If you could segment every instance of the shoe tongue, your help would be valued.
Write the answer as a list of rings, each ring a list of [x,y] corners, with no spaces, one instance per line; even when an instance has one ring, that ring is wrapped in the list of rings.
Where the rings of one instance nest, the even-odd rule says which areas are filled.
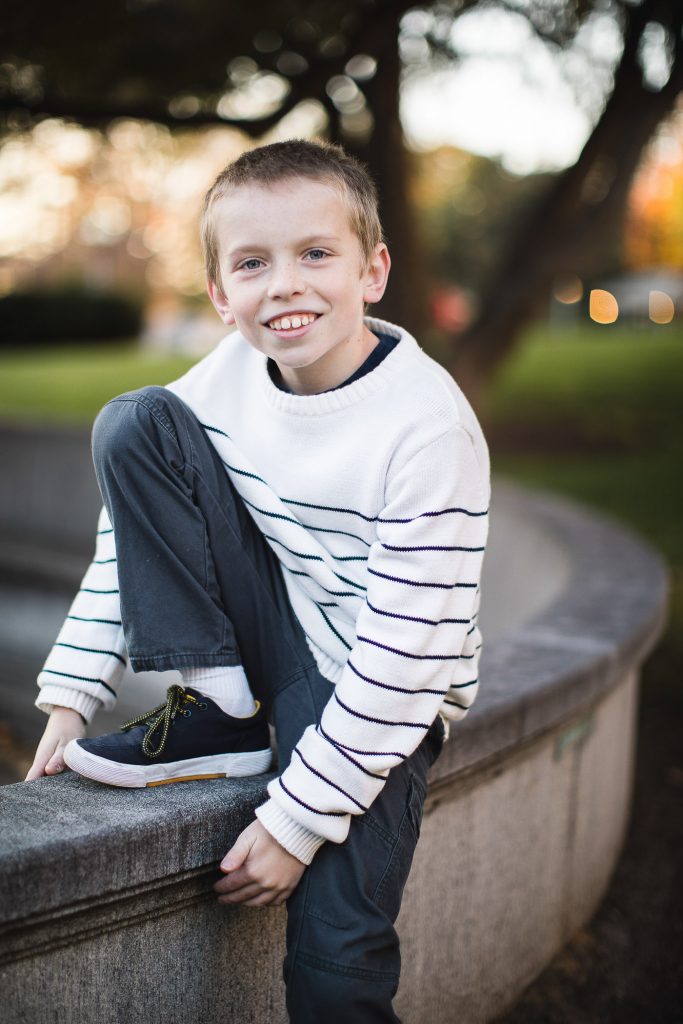
[[[195,698],[196,700],[205,702],[211,699],[204,695],[199,691],[190,687],[184,687],[185,693]]]

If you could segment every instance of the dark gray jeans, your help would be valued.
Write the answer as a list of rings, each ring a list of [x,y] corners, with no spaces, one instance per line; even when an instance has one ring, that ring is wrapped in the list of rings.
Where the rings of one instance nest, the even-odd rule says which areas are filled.
[[[123,628],[133,671],[243,663],[255,696],[264,704],[276,730],[281,771],[289,762],[292,750],[307,725],[318,721],[334,687],[320,673],[289,602],[279,561],[264,539],[233,486],[218,455],[195,416],[179,398],[162,387],[149,387],[114,398],[99,414],[93,429],[93,454],[99,486],[115,532]],[[428,769],[441,751],[444,727],[438,717],[415,752],[391,771],[382,792],[365,814],[354,817],[345,843],[324,843],[288,903],[287,952],[284,963],[288,1010],[292,1024],[374,1024],[399,1021],[392,1008],[400,971],[399,941],[394,926],[420,829]]]

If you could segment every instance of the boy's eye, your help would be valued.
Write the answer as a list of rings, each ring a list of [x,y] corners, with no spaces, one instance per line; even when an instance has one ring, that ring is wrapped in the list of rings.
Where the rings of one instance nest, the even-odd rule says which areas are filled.
[[[250,258],[245,260],[239,265],[239,269],[252,270],[258,269],[261,265],[262,261],[257,258]]]
[[[324,250],[320,249],[313,249],[309,250],[307,254],[308,258],[314,261],[318,261],[325,258],[327,254]]]

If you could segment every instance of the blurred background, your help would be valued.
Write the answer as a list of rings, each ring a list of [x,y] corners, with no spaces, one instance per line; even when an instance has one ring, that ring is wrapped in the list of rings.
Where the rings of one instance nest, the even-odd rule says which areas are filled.
[[[223,329],[205,294],[197,227],[202,196],[220,169],[247,147],[294,136],[336,139],[368,165],[379,186],[385,230],[393,261],[390,289],[376,313],[409,327],[424,348],[452,372],[478,410],[489,439],[494,471],[581,499],[630,523],[660,549],[672,569],[671,620],[663,640],[645,668],[633,823],[624,857],[599,916],[532,988],[511,1021],[666,1021],[683,1019],[681,834],[683,675],[683,4],[678,0],[448,0],[420,6],[400,0],[285,0],[243,6],[210,0],[104,0],[100,3],[5,0],[0,45],[0,439],[37,424],[49,431],[84,432],[106,399],[131,387],[173,380],[219,340]],[[24,777],[32,745],[0,720],[2,782]],[[13,647],[16,561],[0,563],[0,656]],[[0,482],[6,498],[13,484],[6,474]],[[0,546],[12,549],[11,529]]]

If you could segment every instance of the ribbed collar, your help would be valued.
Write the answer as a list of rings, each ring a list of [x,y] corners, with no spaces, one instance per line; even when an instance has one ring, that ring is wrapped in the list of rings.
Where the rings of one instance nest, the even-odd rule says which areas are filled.
[[[298,395],[285,392],[275,386],[268,372],[267,357],[262,353],[256,353],[259,363],[259,374],[261,390],[267,402],[273,407],[286,414],[310,416],[322,415],[349,407],[389,385],[400,371],[406,360],[410,358],[418,348],[416,340],[402,328],[379,319],[366,317],[365,322],[369,329],[399,339],[399,343],[382,361],[378,366],[354,382],[323,393],[311,395]]]

